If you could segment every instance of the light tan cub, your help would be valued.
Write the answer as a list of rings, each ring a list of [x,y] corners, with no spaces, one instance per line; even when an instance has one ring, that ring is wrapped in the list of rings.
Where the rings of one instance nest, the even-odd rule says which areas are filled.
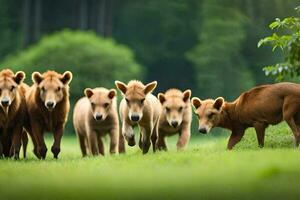
[[[158,94],[159,101],[161,102],[163,108],[161,114],[159,118],[158,127],[158,135],[157,146],[159,150],[167,150],[165,139],[166,136],[170,136],[179,133],[179,138],[177,144],[177,149],[180,150],[184,148],[189,141],[190,137],[190,132],[192,117],[192,113],[190,100],[191,94],[191,90],[187,90],[183,92],[177,89],[168,89],[165,94],[161,93]]]
[[[104,155],[104,145],[102,139],[107,133],[110,137],[110,153],[112,154],[118,152],[119,125],[117,107],[116,90],[114,89],[109,90],[104,88],[98,88],[92,89],[88,88],[84,90],[85,97],[81,98],[76,104],[74,108],[73,121],[74,127],[79,140],[80,148],[81,146],[82,156],[86,156],[88,148],[92,155],[97,155],[99,154]]]
[[[156,88],[157,82],[155,81],[146,85],[145,85],[139,81],[133,80],[128,83],[127,85],[117,80],[115,83],[118,89],[122,92],[124,97],[120,104],[120,112],[122,124],[122,133],[127,141],[129,146],[134,146],[135,144],[134,132],[133,127],[137,125],[140,127],[140,135],[139,146],[142,150],[144,155],[148,152],[151,144],[150,137],[152,142],[153,147],[153,151],[155,151],[155,145],[157,138],[156,127],[159,115],[160,115],[161,107],[160,103],[157,98],[150,93]]]

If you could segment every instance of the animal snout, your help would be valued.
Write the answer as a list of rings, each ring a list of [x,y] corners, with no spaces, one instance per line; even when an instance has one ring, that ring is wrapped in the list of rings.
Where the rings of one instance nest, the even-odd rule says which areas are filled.
[[[206,128],[199,128],[199,132],[203,134],[206,134],[207,132]]]
[[[49,110],[50,109],[54,108],[55,104],[55,102],[53,101],[48,101],[47,103],[46,101],[46,106]]]
[[[171,124],[175,129],[178,125],[178,122],[176,121],[172,121]]]
[[[98,121],[102,119],[103,118],[102,114],[98,113],[95,114],[95,119]]]
[[[132,114],[131,119],[133,122],[138,122],[140,119],[141,118],[137,115],[133,115]]]
[[[5,97],[1,100],[1,104],[4,108],[5,107],[9,106],[10,102],[10,100],[6,97]]]

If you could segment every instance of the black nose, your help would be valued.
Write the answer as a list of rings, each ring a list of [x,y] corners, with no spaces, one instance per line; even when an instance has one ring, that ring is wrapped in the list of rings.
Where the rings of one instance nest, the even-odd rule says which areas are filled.
[[[208,133],[206,132],[208,131],[204,128],[199,128],[199,132],[203,133],[204,134]]]
[[[97,120],[101,120],[102,119],[102,115],[100,113],[96,113],[95,118]]]
[[[3,106],[5,107],[9,105],[9,99],[5,98],[1,100],[2,107]]]
[[[54,102],[52,101],[48,101],[46,104],[47,107],[49,108],[53,108],[54,106]]]
[[[175,129],[178,125],[178,122],[176,121],[172,121],[171,124]]]
[[[131,118],[132,121],[135,122],[139,121],[140,117],[137,115],[132,115]]]

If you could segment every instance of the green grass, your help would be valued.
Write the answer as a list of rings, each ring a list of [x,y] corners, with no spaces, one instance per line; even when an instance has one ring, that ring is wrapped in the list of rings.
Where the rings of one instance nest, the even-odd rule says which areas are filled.
[[[293,136],[285,124],[269,128],[266,137],[266,146],[263,150],[258,148],[254,132],[251,128],[247,133],[244,138],[233,151],[226,151],[227,133],[223,133],[223,137],[214,137],[210,136],[200,137],[193,137],[187,150],[178,153],[175,148],[176,137],[169,140],[170,152],[149,153],[143,156],[137,147],[129,148],[126,155],[98,157],[91,157],[82,159],[77,142],[75,137],[64,137],[62,144],[62,150],[59,160],[54,160],[49,152],[46,161],[40,161],[34,158],[30,151],[28,159],[19,161],[9,160],[0,160],[0,199],[51,199],[55,200],[60,199],[161,199],[299,199],[300,191],[300,150],[293,147]],[[47,139],[49,150],[51,139]]]

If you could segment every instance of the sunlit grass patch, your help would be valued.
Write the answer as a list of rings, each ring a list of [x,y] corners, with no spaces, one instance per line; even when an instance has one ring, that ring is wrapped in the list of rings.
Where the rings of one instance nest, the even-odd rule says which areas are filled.
[[[58,160],[52,158],[51,152],[48,152],[46,161],[38,161],[30,151],[28,160],[15,161],[10,159],[0,160],[0,189],[1,199],[141,199],[298,199],[300,192],[298,185],[300,177],[300,154],[299,149],[294,149],[292,133],[284,123],[277,126],[271,127],[267,130],[266,139],[266,148],[262,149],[258,147],[254,130],[250,128],[243,139],[233,151],[226,150],[228,132],[222,133],[220,137],[214,137],[210,135],[198,137],[195,133],[188,147],[185,151],[176,152],[176,136],[168,139],[169,152],[160,152],[143,155],[138,147],[127,148],[127,153],[123,155],[116,155],[112,156],[108,154],[104,157],[93,157],[81,158],[80,150],[75,137],[65,136],[62,142],[62,151]],[[48,136],[47,141],[48,150],[50,149],[52,141]]]

